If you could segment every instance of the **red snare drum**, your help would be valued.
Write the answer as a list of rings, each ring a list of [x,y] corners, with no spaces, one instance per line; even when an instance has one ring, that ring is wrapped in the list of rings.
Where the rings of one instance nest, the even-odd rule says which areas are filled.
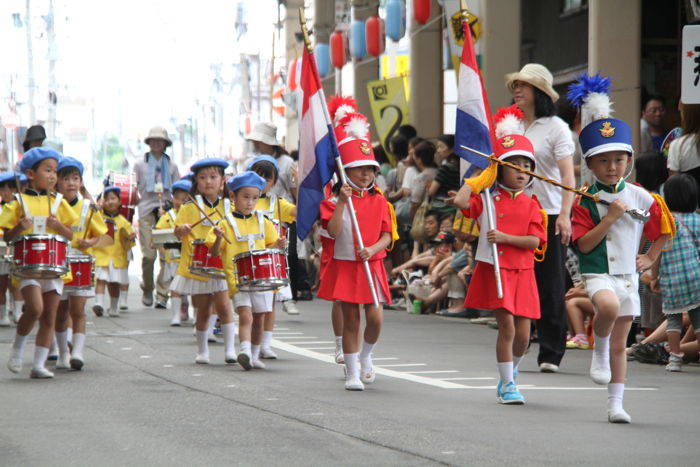
[[[220,256],[210,256],[209,249],[205,244],[203,239],[195,239],[192,244],[191,260],[189,268],[190,273],[204,277],[216,279],[224,279],[225,275],[222,261]]]
[[[129,222],[133,222],[134,215],[137,203],[137,188],[135,174],[120,174],[111,172],[108,176],[108,182],[110,186],[115,186],[120,188],[121,205],[120,214],[129,220]]]
[[[284,286],[289,285],[287,259],[284,250],[278,249],[261,249],[238,254],[233,258],[238,290],[245,292],[273,290]]]
[[[29,235],[22,236],[13,241],[13,273],[17,276],[24,278],[48,279],[57,278],[68,272],[67,255],[68,241],[62,237],[51,234]]]
[[[71,269],[72,281],[64,285],[64,287],[70,290],[80,290],[89,289],[93,286],[94,278],[94,265],[95,261],[93,257],[89,255],[76,254],[68,256],[68,261]]]

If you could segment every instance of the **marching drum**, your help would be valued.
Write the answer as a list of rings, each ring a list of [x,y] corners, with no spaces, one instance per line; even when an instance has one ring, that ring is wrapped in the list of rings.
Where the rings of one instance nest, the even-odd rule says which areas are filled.
[[[11,242],[13,249],[13,273],[17,276],[24,278],[49,279],[59,277],[69,271],[67,257],[68,241],[62,237],[51,234],[43,235],[24,235]]]
[[[120,188],[121,205],[120,214],[129,220],[129,222],[133,222],[135,212],[137,203],[137,188],[136,179],[134,174],[121,174],[110,172],[108,176],[108,184],[111,186],[115,186]]]
[[[152,232],[152,240],[155,247],[161,247],[168,243],[181,243],[174,233],[174,228],[169,229],[154,229]]]
[[[233,258],[238,290],[243,292],[262,291],[272,290],[283,287],[289,284],[287,259],[284,250],[278,249],[261,249],[238,254]]]
[[[192,274],[215,279],[221,279],[225,278],[225,275],[222,261],[220,256],[214,256],[210,255],[209,250],[203,239],[197,239],[193,241],[192,246],[191,260],[189,269]]]
[[[72,281],[63,286],[70,290],[80,290],[89,289],[92,287],[94,280],[94,267],[95,261],[92,256],[77,253],[73,254],[72,252],[67,258],[69,263],[72,276]]]

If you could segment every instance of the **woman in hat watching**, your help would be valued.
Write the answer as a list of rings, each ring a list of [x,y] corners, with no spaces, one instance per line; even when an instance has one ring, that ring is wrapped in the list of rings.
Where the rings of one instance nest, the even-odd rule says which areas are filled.
[[[136,175],[137,187],[139,198],[138,210],[139,216],[139,239],[142,255],[142,281],[141,286],[143,293],[142,303],[146,306],[153,306],[154,274],[154,264],[157,257],[157,251],[150,247],[152,231],[157,223],[161,202],[172,202],[172,183],[180,178],[177,166],[165,152],[166,148],[173,145],[166,130],[161,127],[152,127],[145,142],[150,148],[143,158],[135,163],[134,170]],[[163,264],[162,262],[157,281],[157,307],[166,308],[169,286],[163,282]]]
[[[536,321],[539,341],[538,365],[541,372],[557,372],[566,347],[566,333],[567,327],[564,297],[565,293],[565,249],[571,238],[571,224],[570,217],[574,194],[535,179],[533,191],[548,216],[547,242],[548,246],[544,261],[534,264],[540,301],[541,318]],[[505,75],[506,86],[513,96],[514,102],[523,112],[524,135],[533,143],[536,162],[536,172],[569,186],[574,186],[573,156],[575,148],[571,133],[566,123],[555,115],[555,103],[560,95],[552,88],[553,76],[544,65],[529,63],[518,72]]]
[[[35,125],[28,128],[26,134],[25,138],[23,142],[23,149],[25,153],[30,149],[36,147],[41,147],[43,143],[47,136],[44,127],[40,125]]]
[[[270,155],[275,158],[279,167],[279,175],[275,184],[269,192],[279,198],[283,198],[296,205],[296,183],[294,174],[296,170],[295,162],[277,140],[277,127],[271,123],[261,122],[256,124],[247,139],[252,142],[256,153],[260,155]],[[298,299],[305,300],[311,300],[312,296],[306,269],[303,263],[299,261],[297,246],[296,223],[291,223],[289,231],[289,244],[288,255],[292,291],[294,300],[285,301],[285,311],[290,307],[294,307],[293,314],[297,312],[294,301]]]

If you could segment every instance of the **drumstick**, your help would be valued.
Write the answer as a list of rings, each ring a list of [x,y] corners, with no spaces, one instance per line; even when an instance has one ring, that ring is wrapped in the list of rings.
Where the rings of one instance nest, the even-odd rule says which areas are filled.
[[[195,200],[191,194],[187,194],[190,200],[197,208],[207,221],[208,220],[212,225],[216,225],[206,213],[199,205],[196,200]],[[223,234],[222,236],[227,243],[231,244],[231,241]]]
[[[23,200],[20,184],[19,179],[15,172],[14,180],[15,178],[15,183],[18,195],[18,197],[22,210],[23,214],[26,215],[26,211],[25,206]]]
[[[90,209],[90,213],[88,217],[83,236],[83,240],[86,240],[89,229],[90,223],[95,211],[95,206],[91,204]]]

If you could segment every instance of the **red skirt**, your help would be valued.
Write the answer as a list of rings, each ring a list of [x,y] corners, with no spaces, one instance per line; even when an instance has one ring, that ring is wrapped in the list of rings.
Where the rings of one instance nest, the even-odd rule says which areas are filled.
[[[331,259],[327,266],[321,279],[318,291],[318,297],[329,301],[340,301],[361,304],[369,304],[373,302],[363,263],[359,261],[352,261]],[[391,298],[384,263],[382,259],[368,261],[380,303],[391,304]]]
[[[487,310],[502,308],[514,315],[534,319],[540,319],[540,309],[538,292],[534,269],[500,269],[503,291],[503,299],[498,299],[493,265],[479,261],[473,274],[469,285],[465,302],[465,307]]]

